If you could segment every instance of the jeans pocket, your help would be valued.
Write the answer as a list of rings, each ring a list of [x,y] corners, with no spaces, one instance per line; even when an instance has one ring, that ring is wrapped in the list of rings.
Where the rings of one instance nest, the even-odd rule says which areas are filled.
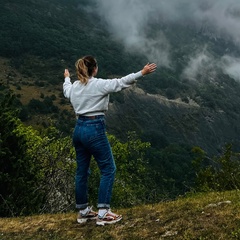
[[[91,141],[97,139],[104,134],[105,134],[105,124],[101,119],[100,121],[94,122],[93,122],[90,124],[88,124],[85,130],[86,136],[90,142]]]

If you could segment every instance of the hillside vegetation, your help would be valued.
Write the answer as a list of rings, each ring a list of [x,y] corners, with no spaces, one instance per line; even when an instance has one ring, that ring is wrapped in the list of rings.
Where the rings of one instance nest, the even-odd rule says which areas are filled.
[[[44,1],[28,0],[24,2],[13,0],[9,1],[3,0],[0,15],[1,24],[0,29],[2,33],[0,37],[0,56],[7,60],[1,62],[8,68],[1,78],[1,82],[11,87],[18,96],[24,110],[21,118],[27,123],[41,128],[49,125],[49,116],[58,128],[66,134],[70,134],[74,123],[72,110],[62,93],[63,70],[68,67],[75,79],[74,62],[80,57],[87,54],[92,54],[98,59],[99,67],[99,77],[122,76],[131,72],[140,70],[147,60],[141,53],[126,52],[122,43],[113,39],[107,30],[102,19],[96,14],[92,17],[85,9],[93,7],[95,1],[83,1],[80,6],[77,0],[65,1]],[[111,105],[107,116],[109,124],[108,131],[121,139],[126,137],[127,131],[119,130],[118,125],[131,131],[137,131],[141,138],[155,144],[153,138],[160,138],[160,147],[173,143],[199,146],[211,155],[219,153],[226,142],[238,147],[240,130],[239,123],[240,112],[239,83],[218,69],[202,71],[193,81],[182,77],[182,72],[194,52],[206,46],[208,50],[212,55],[221,57],[226,49],[237,56],[239,52],[238,48],[233,43],[206,33],[201,27],[196,29],[189,24],[184,25],[166,24],[162,23],[159,27],[150,25],[151,35],[157,35],[158,31],[163,31],[173,47],[172,52],[173,66],[169,68],[159,67],[157,73],[138,81],[138,85],[142,90],[142,94],[140,94],[141,104],[138,104],[138,97],[130,92],[114,94],[111,97]],[[151,94],[152,98],[145,98],[145,94]],[[196,103],[197,108],[193,108],[191,103]],[[165,101],[161,101],[158,96],[164,97]],[[148,118],[152,119],[153,123],[148,123]],[[175,108],[177,113],[173,113]]]
[[[52,120],[60,130],[66,134],[70,134],[74,125],[74,116],[68,101],[63,97],[62,90],[63,72],[64,68],[70,68],[73,80],[75,77],[74,62],[83,55],[90,54],[96,56],[99,66],[99,77],[123,76],[128,73],[139,70],[148,60],[140,53],[127,52],[122,43],[111,37],[102,19],[96,13],[93,18],[85,9],[94,7],[94,1],[83,1],[80,6],[77,0],[63,1],[41,1],[29,0],[24,2],[13,0],[9,1],[3,0],[3,6],[0,11],[0,19],[2,23],[0,27],[2,34],[0,38],[0,56],[5,58],[0,64],[7,69],[0,82],[6,84],[14,90],[23,106],[23,113],[20,118],[28,124],[33,125],[39,128],[48,126]],[[163,147],[172,143],[199,146],[211,155],[219,153],[225,144],[231,142],[238,151],[239,147],[239,139],[240,129],[238,124],[240,113],[239,83],[218,69],[207,69],[197,75],[195,80],[182,77],[182,72],[197,49],[207,48],[213,56],[221,57],[227,48],[228,53],[238,55],[238,49],[233,43],[205,32],[204,27],[193,28],[190,23],[186,25],[165,24],[161,23],[159,28],[149,25],[150,34],[156,35],[161,29],[168,38],[172,46],[172,56],[173,62],[171,68],[159,67],[156,73],[138,81],[137,86],[142,89],[142,94],[135,94],[131,92],[112,94],[108,115],[108,131],[121,139],[125,139],[128,130],[137,132],[143,140],[151,142],[155,148]],[[191,103],[195,103],[197,107],[193,108]],[[157,145],[155,139],[159,139]]]
[[[102,227],[96,226],[95,222],[88,222],[83,225],[79,225],[76,221],[76,213],[56,214],[48,214],[25,217],[0,219],[0,236],[2,240],[25,240],[29,239],[42,240],[61,240],[65,239],[72,240],[76,239],[93,240],[121,240],[126,239],[130,240],[145,239],[150,239],[154,240],[158,239],[197,240],[235,240],[240,239],[240,223],[239,200],[240,196],[238,191],[232,191],[230,192],[197,194],[193,196],[181,197],[175,201],[165,202],[149,205],[140,206],[124,209],[119,209],[118,212],[123,215],[123,220],[116,224]]]
[[[161,21],[156,25],[149,23],[148,28],[148,37],[165,35],[171,45],[172,65],[168,67],[160,65],[155,73],[140,79],[134,86],[119,93],[111,94],[109,110],[106,114],[108,136],[112,146],[117,168],[116,180],[112,207],[121,208],[126,220],[116,227],[109,227],[112,233],[98,232],[100,236],[105,234],[111,239],[117,231],[126,238],[128,233],[133,238],[150,236],[153,240],[155,235],[160,239],[168,231],[176,232],[183,239],[191,239],[192,234],[197,239],[211,239],[211,235],[218,236],[239,237],[237,226],[239,216],[234,212],[237,195],[231,200],[232,204],[215,208],[209,215],[200,214],[208,203],[225,202],[224,194],[230,198],[232,193],[219,193],[220,200],[214,194],[207,195],[195,204],[182,223],[180,216],[188,213],[188,200],[197,201],[198,197],[183,199],[161,205],[154,205],[164,200],[172,200],[188,192],[230,191],[240,189],[240,83],[218,67],[202,60],[200,71],[192,77],[183,76],[183,72],[195,53],[202,49],[206,51],[210,60],[222,58],[226,53],[234,59],[240,55],[238,46],[229,39],[216,35],[207,25],[194,27],[192,23],[184,24]],[[71,105],[62,92],[63,74],[64,68],[69,68],[73,81],[76,77],[73,63],[80,57],[89,54],[96,56],[99,68],[99,77],[105,78],[120,77],[126,74],[140,70],[148,60],[141,52],[128,51],[120,40],[114,38],[108,30],[104,21],[98,14],[89,13],[89,9],[93,9],[96,3],[92,0],[69,0],[2,0],[0,11],[0,106],[0,215],[4,217],[24,216],[43,213],[71,212],[74,208],[74,176],[76,164],[71,138],[72,131],[76,120]],[[82,229],[84,237],[89,235],[88,228],[75,225],[74,214],[55,215],[73,230],[73,240],[76,234],[75,229]],[[64,235],[62,227],[54,224],[55,230],[43,231],[47,226],[36,228],[36,232],[28,233],[55,239]],[[99,173],[93,160],[90,190],[92,203],[96,200]],[[236,217],[233,225],[227,225],[220,209],[227,210]],[[126,208],[146,204],[154,204],[145,207],[143,212]],[[205,224],[211,224],[211,220],[219,227],[205,231]],[[175,205],[179,212],[168,212]],[[161,224],[159,230],[155,230],[155,224]],[[146,227],[154,223],[152,231]],[[195,227],[196,235],[192,231],[192,223]],[[200,222],[200,226],[195,222],[194,217]],[[168,229],[173,222],[173,230]],[[216,208],[220,212],[214,215]],[[145,222],[144,212],[148,216]],[[54,215],[42,215],[47,218]],[[38,220],[32,220],[36,226]],[[159,210],[164,215],[157,215]],[[19,218],[24,222],[27,218]],[[1,221],[16,221],[7,219]],[[94,239],[95,235],[89,237]]]

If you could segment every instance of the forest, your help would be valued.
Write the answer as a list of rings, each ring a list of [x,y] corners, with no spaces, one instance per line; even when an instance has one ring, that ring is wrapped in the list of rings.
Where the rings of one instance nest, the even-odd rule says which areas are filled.
[[[0,170],[1,187],[0,216],[5,217],[47,213],[66,212],[74,209],[74,178],[76,169],[75,154],[70,137],[64,137],[60,131],[54,126],[46,127],[40,132],[31,126],[27,126],[18,118],[19,110],[16,106],[18,99],[7,89],[2,88],[1,107],[2,111],[0,116],[1,130],[0,155],[1,171]],[[127,142],[122,142],[112,135],[107,135],[112,146],[114,156],[117,163],[117,172],[113,196],[113,207],[128,207],[140,204],[146,204],[169,200],[190,191],[219,191],[239,189],[240,185],[240,153],[232,152],[232,145],[226,145],[222,155],[210,159],[201,148],[195,146],[191,149],[173,144],[156,153],[149,142],[142,142],[134,132],[129,132]],[[89,188],[90,201],[96,204],[99,173],[96,163],[92,160]],[[153,168],[151,162],[157,156],[161,161],[161,167]],[[181,159],[181,166],[179,166],[175,159]]]
[[[74,63],[79,56],[90,54],[97,56],[100,70],[99,77],[105,78],[115,76],[122,76],[143,66],[149,60],[140,53],[125,51],[122,42],[111,38],[100,16],[91,17],[81,6],[92,7],[95,1],[82,1],[80,8],[77,0],[65,0],[37,1],[3,0],[0,10],[0,92],[0,204],[0,216],[4,217],[69,211],[74,209],[74,178],[76,166],[71,134],[76,120],[69,102],[62,95],[63,69],[69,68],[74,79]],[[226,48],[238,55],[239,50],[234,43],[220,39],[216,42],[213,38],[188,26],[182,26],[176,29],[172,24],[162,27],[174,47],[172,52],[175,68],[160,67],[159,74],[151,76],[138,82],[138,87],[144,93],[138,94],[138,88],[111,95],[109,111],[106,117],[109,122],[108,134],[117,166],[117,172],[112,202],[114,207],[126,207],[169,200],[190,192],[207,191],[218,191],[239,189],[240,179],[239,137],[240,103],[239,95],[240,83],[219,69],[215,72],[199,72],[197,83],[181,77],[181,72],[193,50],[200,46],[208,45],[212,54],[220,56]],[[94,159],[91,164],[90,189],[91,202],[95,203],[97,192],[99,174]],[[186,111],[174,102],[180,102],[182,106],[187,106]],[[159,96],[165,99],[166,105],[158,100]],[[192,109],[191,102],[198,106]],[[136,117],[132,120],[133,111]]]

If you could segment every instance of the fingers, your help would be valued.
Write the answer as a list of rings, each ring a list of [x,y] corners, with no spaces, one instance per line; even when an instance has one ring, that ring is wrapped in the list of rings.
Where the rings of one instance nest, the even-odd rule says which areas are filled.
[[[142,74],[145,75],[149,74],[155,71],[157,67],[158,66],[154,63],[150,63],[152,64],[149,63],[147,64],[146,64],[142,70]]]
[[[147,64],[147,72],[151,73],[155,71],[157,67],[158,66],[154,63],[150,63],[152,64]]]
[[[155,63],[150,64],[148,65],[149,69],[150,72],[154,72],[156,70],[157,66]]]
[[[70,75],[69,71],[67,70],[69,69],[65,69],[64,73],[64,77],[69,77]]]

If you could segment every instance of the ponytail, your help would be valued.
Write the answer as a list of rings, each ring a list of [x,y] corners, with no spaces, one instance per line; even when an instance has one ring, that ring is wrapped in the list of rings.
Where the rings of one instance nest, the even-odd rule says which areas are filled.
[[[80,81],[82,82],[80,83],[87,84],[88,82],[89,77],[88,74],[88,70],[85,64],[84,65],[84,60],[82,59],[80,59],[76,62],[75,67],[76,65],[77,76]]]
[[[82,83],[86,85],[87,84],[90,77],[92,76],[94,69],[97,65],[97,63],[95,59],[91,56],[86,56],[78,60],[75,64],[77,74],[78,78],[81,82]]]

